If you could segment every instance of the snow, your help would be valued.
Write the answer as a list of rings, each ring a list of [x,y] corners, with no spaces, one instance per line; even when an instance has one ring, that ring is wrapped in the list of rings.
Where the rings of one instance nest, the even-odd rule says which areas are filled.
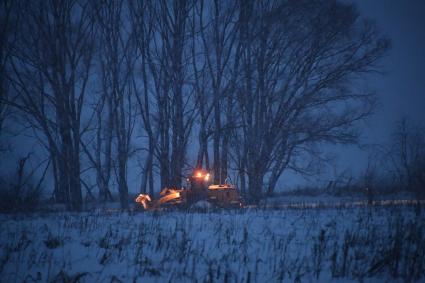
[[[97,211],[93,212],[26,215],[0,215],[0,277],[2,282],[12,282],[33,281],[38,282],[75,280],[83,282],[194,282],[279,282],[283,281],[356,282],[363,280],[381,282],[425,279],[425,220],[423,207],[400,206],[371,207],[263,210],[258,209],[222,210],[207,213],[191,212],[154,212],[134,213]]]

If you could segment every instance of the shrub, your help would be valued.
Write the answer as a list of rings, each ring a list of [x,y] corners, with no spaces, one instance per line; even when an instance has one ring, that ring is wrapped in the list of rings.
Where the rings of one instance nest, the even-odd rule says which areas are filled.
[[[41,197],[41,190],[40,186],[35,185],[35,182],[30,178],[22,184],[16,177],[0,177],[0,212],[16,212],[20,211],[25,212],[34,211],[39,205]]]

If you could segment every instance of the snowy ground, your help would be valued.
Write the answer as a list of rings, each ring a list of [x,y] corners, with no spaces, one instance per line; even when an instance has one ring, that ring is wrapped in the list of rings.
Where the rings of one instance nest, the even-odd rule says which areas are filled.
[[[402,200],[415,202],[417,198],[413,193],[405,192],[391,193],[385,194],[383,193],[375,195],[370,199],[363,193],[342,193],[338,195],[330,193],[319,192],[315,194],[313,192],[315,191],[310,191],[310,194],[305,193],[289,192],[279,195],[265,199],[262,203],[269,205],[281,205],[306,203],[309,204],[335,204],[359,202],[367,202],[398,201]],[[423,199],[421,202],[425,203]]]
[[[160,212],[137,213],[99,212],[77,214],[69,213],[22,216],[0,215],[0,282],[201,282],[300,282],[367,281],[371,279],[380,282],[394,281],[399,282],[425,280],[425,208],[417,206],[398,206],[366,206],[347,208],[321,208],[270,210],[244,209],[237,211],[218,211],[206,213]]]

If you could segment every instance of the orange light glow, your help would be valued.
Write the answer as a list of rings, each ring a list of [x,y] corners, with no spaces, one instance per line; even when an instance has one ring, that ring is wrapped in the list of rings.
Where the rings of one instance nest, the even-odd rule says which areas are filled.
[[[205,181],[208,181],[210,179],[210,175],[208,172],[204,178]]]
[[[148,209],[148,205],[151,201],[151,199],[149,195],[145,194],[141,194],[134,200],[137,202],[143,205],[144,209]]]
[[[201,178],[202,176],[202,172],[198,171],[196,174],[197,179],[198,178]]]
[[[168,194],[162,197],[162,198],[158,200],[158,204],[160,205],[172,200],[174,200],[180,198],[180,192],[176,190],[170,189]]]

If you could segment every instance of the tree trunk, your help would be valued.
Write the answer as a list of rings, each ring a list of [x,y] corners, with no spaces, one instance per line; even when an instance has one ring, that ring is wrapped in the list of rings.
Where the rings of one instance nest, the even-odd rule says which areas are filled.
[[[214,121],[215,125],[213,137],[213,156],[214,160],[213,167],[214,179],[214,183],[219,184],[222,182],[220,172],[221,174],[220,152],[220,148],[221,126],[221,120],[220,105],[217,97],[216,99],[215,97],[214,112]],[[216,97],[219,94],[215,94]]]
[[[160,167],[161,185],[161,189],[171,186],[170,185],[169,159],[169,120],[167,108],[168,108],[168,104],[165,98],[162,98],[162,103],[158,104],[160,116],[159,124],[160,130],[160,142],[161,144],[159,157]],[[167,94],[167,93],[163,94],[166,98]]]
[[[258,204],[262,196],[262,190],[263,184],[264,174],[260,172],[249,172],[248,175],[249,195],[249,201],[255,204]]]
[[[120,200],[121,208],[124,209],[128,209],[128,204],[129,206],[128,199],[128,190],[126,176],[126,166],[127,160],[123,157],[125,156],[121,156],[120,158],[119,156],[118,173],[118,183]]]

